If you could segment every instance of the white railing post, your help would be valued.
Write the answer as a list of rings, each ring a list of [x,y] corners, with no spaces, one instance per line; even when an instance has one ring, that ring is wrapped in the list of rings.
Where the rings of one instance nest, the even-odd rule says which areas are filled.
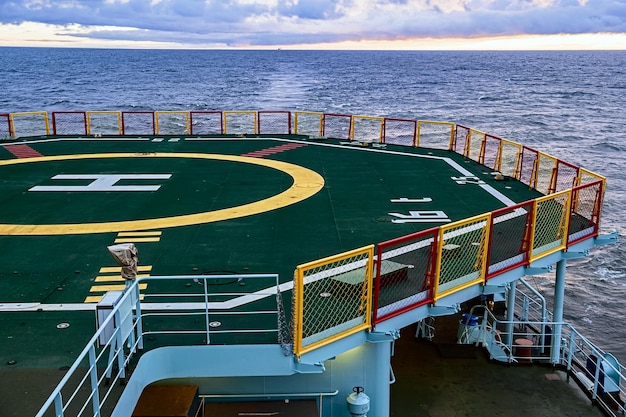
[[[100,417],[100,401],[98,383],[97,367],[97,363],[94,344],[92,344],[89,350],[88,358],[89,356],[90,376],[91,389],[92,405],[93,412],[94,417]]]

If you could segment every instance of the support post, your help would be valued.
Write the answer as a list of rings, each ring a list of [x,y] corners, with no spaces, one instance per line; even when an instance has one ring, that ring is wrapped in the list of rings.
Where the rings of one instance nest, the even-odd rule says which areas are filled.
[[[507,299],[507,314],[506,319],[508,323],[506,327],[505,339],[505,343],[509,346],[511,346],[513,342],[513,335],[514,327],[513,323],[515,316],[514,317],[515,309],[516,285],[515,280],[509,284]]]
[[[391,377],[390,373],[391,347],[391,341],[384,341],[386,342],[368,344],[367,348],[371,350],[370,356],[374,361],[373,367],[376,368],[374,372],[367,374],[376,377],[372,378],[368,378],[367,383],[368,390],[371,394],[372,401],[370,405],[370,411],[372,415],[385,417],[390,415],[390,383]]]
[[[551,354],[551,364],[554,365],[558,364],[560,356],[561,340],[561,323],[563,320],[563,311],[565,291],[566,263],[566,259],[562,259],[557,262],[554,298],[554,307],[553,314],[554,328],[552,333]]]

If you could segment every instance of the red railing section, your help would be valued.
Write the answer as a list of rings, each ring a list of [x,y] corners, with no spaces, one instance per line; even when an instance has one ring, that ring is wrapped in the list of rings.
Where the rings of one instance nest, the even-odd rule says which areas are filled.
[[[378,244],[375,262],[374,279],[373,322],[378,323],[423,305],[433,303],[433,285],[438,235],[438,227],[426,230]]]
[[[14,136],[14,132],[12,126],[10,115],[11,114],[6,114],[0,113],[0,138],[5,137],[10,137]]]
[[[480,158],[478,162],[492,169],[496,170],[496,165],[499,157],[502,140],[501,138],[488,134],[486,134],[484,144],[482,145],[481,154]]]
[[[86,135],[88,130],[87,123],[87,116],[86,112],[80,111],[57,111],[52,113],[52,122],[53,134],[58,135]]]
[[[384,118],[383,129],[383,143],[410,146],[415,146],[417,139],[417,121],[415,120],[395,118]]]
[[[524,146],[522,151],[521,158],[521,164],[520,162],[521,170],[520,175],[518,179],[523,183],[530,186],[532,183],[534,174],[536,169],[536,165],[539,158],[539,152],[531,148]]]
[[[579,167],[567,162],[561,160],[557,160],[556,171],[553,182],[551,185],[549,192],[551,193],[558,192],[568,189],[572,188],[577,185],[577,181],[579,176]]]
[[[533,217],[533,200],[496,210],[492,212],[491,221],[491,233],[489,237],[489,241],[487,255],[488,262],[487,275],[487,279],[501,274],[518,267],[528,265],[531,234],[531,225]]]

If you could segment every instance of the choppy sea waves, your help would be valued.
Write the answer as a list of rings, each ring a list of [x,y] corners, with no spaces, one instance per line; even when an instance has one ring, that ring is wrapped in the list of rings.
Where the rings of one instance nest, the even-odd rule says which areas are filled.
[[[451,121],[528,145],[606,176],[608,181],[602,224],[603,232],[621,230],[618,244],[595,248],[589,257],[569,262],[566,290],[565,318],[590,339],[626,362],[626,346],[622,342],[626,336],[626,242],[626,225],[624,205],[626,190],[623,168],[626,161],[626,51],[585,52],[427,52],[363,51],[182,51],[0,48],[0,113],[28,111],[79,110],[302,110]],[[547,298],[552,296],[554,275],[530,277]]]

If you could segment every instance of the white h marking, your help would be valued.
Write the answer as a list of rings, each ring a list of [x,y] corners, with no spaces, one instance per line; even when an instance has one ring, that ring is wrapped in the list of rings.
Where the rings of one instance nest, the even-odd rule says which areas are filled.
[[[95,192],[130,191],[155,191],[159,189],[161,185],[114,185],[121,180],[146,180],[169,179],[173,174],[59,174],[51,178],[54,180],[93,180],[90,184],[86,185],[62,186],[35,186],[29,189],[29,191],[78,192]]]

